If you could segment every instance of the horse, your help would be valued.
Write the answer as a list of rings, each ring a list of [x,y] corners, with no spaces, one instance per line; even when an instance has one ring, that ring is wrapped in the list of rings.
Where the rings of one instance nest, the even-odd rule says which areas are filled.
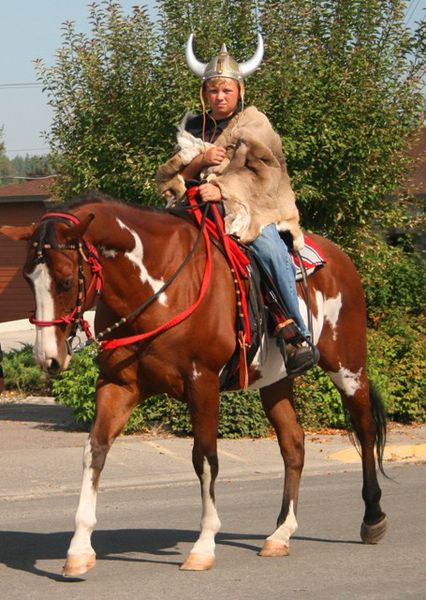
[[[133,409],[148,397],[162,393],[187,402],[192,423],[193,439],[192,462],[201,487],[202,504],[200,534],[180,568],[184,570],[208,570],[215,561],[215,536],[221,527],[213,490],[218,473],[217,436],[220,385],[218,376],[235,351],[237,304],[233,275],[223,254],[214,244],[210,249],[194,225],[164,210],[129,205],[101,195],[93,199],[81,198],[68,205],[66,212],[49,213],[37,224],[27,227],[1,227],[0,231],[14,240],[28,240],[28,251],[23,272],[34,293],[36,336],[34,350],[37,363],[46,371],[55,375],[68,367],[71,353],[70,342],[78,324],[84,323],[82,312],[96,304],[95,331],[101,347],[98,357],[100,372],[96,388],[96,414],[84,451],[82,487],[75,521],[76,525],[63,570],[64,576],[80,576],[95,566],[96,556],[90,540],[96,523],[95,509],[99,480],[109,449],[124,427]],[[354,265],[343,251],[330,240],[311,234],[327,259],[327,264],[308,278],[314,340],[321,354],[319,365],[335,384],[347,410],[359,444],[362,462],[364,513],[361,528],[362,542],[375,545],[385,534],[388,520],[380,505],[381,493],[377,478],[376,460],[381,471],[386,434],[386,419],[381,400],[369,382],[367,373],[366,310],[362,284]],[[265,357],[256,356],[248,371],[248,387],[260,390],[261,403],[276,434],[285,469],[282,503],[275,527],[258,554],[264,557],[289,555],[291,537],[299,526],[296,519],[299,487],[304,461],[304,431],[297,421],[293,394],[294,380],[287,375],[279,348],[272,342]],[[306,319],[307,307],[302,288],[298,288],[300,307]],[[209,268],[210,284],[201,292]]]

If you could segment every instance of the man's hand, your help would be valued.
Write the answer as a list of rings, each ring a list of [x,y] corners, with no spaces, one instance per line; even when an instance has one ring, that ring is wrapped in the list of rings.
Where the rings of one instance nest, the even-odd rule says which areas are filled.
[[[218,186],[210,183],[206,183],[199,186],[199,193],[201,198],[204,202],[209,201],[218,201],[222,200],[221,191]]]
[[[224,147],[218,146],[214,146],[205,151],[202,155],[203,167],[214,166],[220,165],[226,156],[226,151]]]

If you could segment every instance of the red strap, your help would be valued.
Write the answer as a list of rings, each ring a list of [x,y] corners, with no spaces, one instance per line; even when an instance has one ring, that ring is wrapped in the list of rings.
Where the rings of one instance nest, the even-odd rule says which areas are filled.
[[[75,224],[79,224],[80,220],[72,214],[59,212],[51,212],[44,214],[41,218],[41,220],[46,220],[46,219],[54,217],[66,219],[70,221]]]
[[[203,228],[203,234],[206,250],[206,262],[201,286],[199,295],[196,301],[190,306],[166,323],[149,332],[128,337],[103,341],[100,343],[102,350],[111,350],[121,346],[142,341],[161,333],[175,326],[183,321],[191,315],[198,307],[204,298],[210,283],[212,268],[210,240],[206,228]],[[196,211],[197,218],[201,224],[202,216]]]
[[[235,241],[227,235],[224,229],[224,225],[223,220],[218,210],[217,204],[212,202],[211,207],[215,217],[215,222],[208,219],[207,224],[208,230],[214,237],[222,242],[229,263],[232,267],[235,275],[240,293],[241,306],[237,306],[240,318],[242,318],[244,325],[245,341],[249,346],[251,343],[251,332],[246,294],[241,278],[247,275],[246,267],[250,262],[249,258],[244,254]],[[196,198],[198,193],[198,187],[194,186],[188,190],[187,195],[189,202],[194,209],[198,206]],[[194,211],[197,220],[200,225],[201,217],[199,211]]]

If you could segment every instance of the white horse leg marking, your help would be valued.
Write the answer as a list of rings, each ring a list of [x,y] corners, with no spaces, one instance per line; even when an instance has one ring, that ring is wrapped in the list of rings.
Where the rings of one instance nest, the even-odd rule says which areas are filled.
[[[150,276],[143,262],[143,257],[144,253],[142,241],[136,232],[123,223],[118,217],[117,221],[120,227],[129,231],[135,241],[135,246],[133,250],[124,254],[140,271],[140,279],[142,283],[148,282],[155,294],[163,285],[164,281],[161,279],[156,279]],[[164,292],[159,295],[158,301],[165,306],[167,306],[167,294]]]
[[[290,538],[294,533],[297,529],[298,525],[294,512],[294,506],[293,501],[291,499],[287,516],[284,522],[275,530],[273,534],[268,537],[266,540],[276,542],[285,546],[289,547]]]
[[[90,437],[85,444],[83,459],[83,477],[79,503],[75,519],[75,524],[76,528],[68,552],[68,556],[95,554],[91,544],[91,535],[96,524],[96,509],[97,491],[93,481],[94,471],[91,467],[92,461],[92,451]]]
[[[54,307],[54,303],[51,291],[52,280],[47,265],[43,264],[38,264],[28,278],[32,280],[34,289],[36,308],[35,319],[42,321],[51,321],[55,318]],[[44,327],[36,326],[36,339],[34,349],[34,353],[39,364],[45,368],[49,367],[53,358],[57,359],[58,353],[58,348],[54,325]]]
[[[201,480],[202,496],[202,514],[200,535],[189,554],[206,555],[215,555],[215,535],[220,530],[221,524],[216,509],[215,505],[210,493],[211,477],[211,468],[206,458],[204,458],[203,473]]]
[[[362,367],[357,371],[359,372],[354,373],[344,367],[340,363],[340,367],[338,372],[328,372],[328,374],[335,385],[348,396],[350,397],[354,396],[356,392],[361,386],[360,379],[362,372]]]

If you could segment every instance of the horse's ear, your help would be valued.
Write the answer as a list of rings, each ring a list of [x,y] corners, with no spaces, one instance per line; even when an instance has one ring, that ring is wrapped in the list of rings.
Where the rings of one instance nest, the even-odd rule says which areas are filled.
[[[34,232],[36,226],[37,225],[33,224],[29,226],[7,226],[7,225],[0,227],[0,233],[11,239],[15,241],[24,240],[29,240]]]
[[[68,228],[63,232],[63,234],[66,240],[79,239],[83,237],[87,230],[90,224],[95,217],[95,214],[90,213],[79,223]]]

